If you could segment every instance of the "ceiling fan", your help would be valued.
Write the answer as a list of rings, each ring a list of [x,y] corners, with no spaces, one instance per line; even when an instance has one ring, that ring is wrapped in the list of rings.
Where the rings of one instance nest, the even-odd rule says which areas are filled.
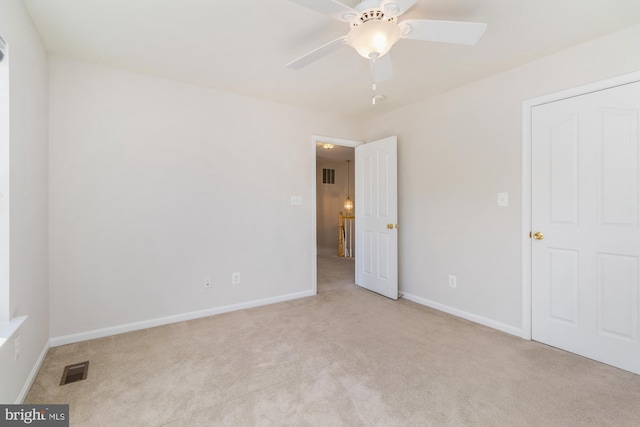
[[[374,84],[392,78],[391,60],[387,54],[393,45],[400,39],[408,39],[472,45],[476,44],[488,26],[483,23],[413,19],[398,21],[398,17],[403,14],[415,4],[418,0],[363,0],[353,8],[334,0],[289,0],[294,3],[333,17],[349,24],[350,29],[349,33],[325,44],[286,65],[290,69],[300,69],[346,45],[353,47],[361,55],[371,61]]]

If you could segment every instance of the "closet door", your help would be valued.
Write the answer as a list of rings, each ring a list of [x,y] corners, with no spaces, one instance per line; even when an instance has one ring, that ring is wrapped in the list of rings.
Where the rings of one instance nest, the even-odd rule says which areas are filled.
[[[593,359],[640,374],[639,313],[640,309],[639,272],[640,243],[638,198],[639,188],[639,145],[640,81],[533,107],[532,118],[532,339]]]

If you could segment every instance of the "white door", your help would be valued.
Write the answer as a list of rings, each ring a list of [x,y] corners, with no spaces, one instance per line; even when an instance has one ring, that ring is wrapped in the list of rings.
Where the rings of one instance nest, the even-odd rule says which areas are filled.
[[[532,240],[532,339],[640,374],[639,310],[640,304],[639,288],[640,244],[638,197],[639,190],[638,149],[639,144],[640,82],[612,88],[533,107],[532,112],[532,230],[544,235]]]
[[[358,146],[355,150],[356,174],[355,216],[356,230],[356,284],[360,286],[395,300],[398,296],[397,219],[397,137],[394,136]]]

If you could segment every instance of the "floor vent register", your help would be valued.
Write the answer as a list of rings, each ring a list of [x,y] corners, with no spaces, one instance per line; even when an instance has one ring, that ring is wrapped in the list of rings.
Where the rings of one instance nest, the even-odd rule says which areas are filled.
[[[65,366],[60,384],[63,385],[79,381],[86,380],[88,372],[89,361],[79,363]]]

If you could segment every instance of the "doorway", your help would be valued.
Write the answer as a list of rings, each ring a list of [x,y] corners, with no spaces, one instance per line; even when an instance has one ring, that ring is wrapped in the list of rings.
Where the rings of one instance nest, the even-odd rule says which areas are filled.
[[[314,157],[314,170],[315,205],[314,209],[316,230],[315,229],[314,280],[316,293],[355,286],[355,256],[354,243],[355,231],[353,214],[345,211],[344,202],[347,197],[354,201],[355,195],[355,148],[359,142],[326,137],[314,137],[313,143]]]
[[[355,219],[352,252],[355,256],[354,283],[361,287],[395,300],[399,294],[398,272],[397,165],[397,136],[391,136],[362,145],[358,142],[317,136],[312,136],[312,145],[313,174],[312,199],[313,242],[312,251],[312,289],[317,295],[318,289],[318,256],[316,181],[319,173],[316,166],[316,156],[319,144],[330,144],[337,146],[354,148]]]

